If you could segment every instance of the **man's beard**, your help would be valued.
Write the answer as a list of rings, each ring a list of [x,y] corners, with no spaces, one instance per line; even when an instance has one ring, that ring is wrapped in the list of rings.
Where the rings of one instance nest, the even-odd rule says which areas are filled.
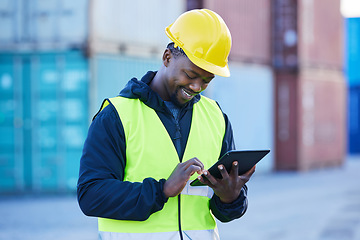
[[[177,107],[181,108],[187,104],[185,103],[180,103],[178,99],[177,98],[179,91],[181,91],[180,87],[179,89],[178,87],[175,91],[170,97],[171,102],[177,106]]]

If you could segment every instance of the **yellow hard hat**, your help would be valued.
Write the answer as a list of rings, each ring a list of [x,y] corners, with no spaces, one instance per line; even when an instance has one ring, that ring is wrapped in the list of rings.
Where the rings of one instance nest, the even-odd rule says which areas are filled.
[[[216,13],[207,9],[194,10],[188,11],[179,16],[174,23],[168,26],[165,30],[167,36],[178,46],[183,49],[183,50],[191,61],[196,65],[201,68],[216,75],[225,77],[229,77],[230,73],[228,65],[228,57],[231,47],[231,35],[229,30],[223,19]]]

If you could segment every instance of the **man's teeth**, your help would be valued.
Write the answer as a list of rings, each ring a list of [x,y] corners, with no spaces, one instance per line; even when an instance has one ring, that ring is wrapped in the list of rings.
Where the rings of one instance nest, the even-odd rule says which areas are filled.
[[[183,92],[189,97],[190,97],[192,96],[183,89]]]

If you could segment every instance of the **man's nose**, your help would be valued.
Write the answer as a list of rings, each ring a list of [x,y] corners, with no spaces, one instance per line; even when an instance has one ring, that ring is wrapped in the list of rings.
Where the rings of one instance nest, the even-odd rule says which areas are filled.
[[[201,79],[197,79],[190,84],[190,89],[195,92],[198,93],[202,91],[202,88]]]

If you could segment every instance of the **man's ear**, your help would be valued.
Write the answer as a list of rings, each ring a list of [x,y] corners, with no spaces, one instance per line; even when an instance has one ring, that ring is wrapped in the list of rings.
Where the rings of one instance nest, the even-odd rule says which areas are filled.
[[[171,52],[168,48],[166,48],[163,54],[163,58],[162,58],[164,66],[167,67],[168,67],[170,60],[173,56]]]

